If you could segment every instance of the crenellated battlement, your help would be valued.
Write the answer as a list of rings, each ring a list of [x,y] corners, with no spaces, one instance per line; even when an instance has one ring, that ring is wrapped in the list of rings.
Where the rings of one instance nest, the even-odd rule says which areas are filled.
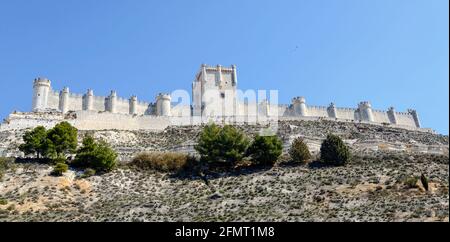
[[[146,102],[133,95],[128,98],[120,97],[116,90],[111,90],[108,96],[95,96],[93,89],[88,89],[84,94],[72,93],[68,87],[64,87],[60,92],[51,89],[51,80],[41,77],[34,79],[33,84],[33,99],[32,110],[36,112],[57,111],[64,113],[71,111],[89,111],[82,115],[95,115],[95,113],[107,113],[124,115],[145,116],[181,117],[191,119],[197,117],[225,117],[261,116],[273,118],[275,116],[297,119],[312,118],[329,118],[335,120],[342,120],[406,126],[420,128],[421,124],[416,110],[410,108],[405,112],[397,112],[394,107],[390,107],[386,110],[378,110],[372,109],[372,104],[368,101],[361,101],[354,107],[337,107],[333,101],[327,106],[308,105],[305,96],[294,97],[290,104],[272,104],[265,99],[258,101],[245,102],[236,96],[237,88],[237,70],[236,65],[225,67],[221,65],[214,66],[202,64],[192,85],[192,104],[173,104],[171,93],[158,93],[155,97],[154,102]],[[226,108],[232,112],[223,112]],[[226,100],[232,100],[228,104]],[[209,94],[208,98],[204,97]]]
[[[306,99],[302,96],[297,96],[299,97],[294,97],[292,100],[293,105],[295,103],[305,103],[306,101]]]
[[[34,84],[35,86],[38,85],[50,86],[51,85],[51,81],[49,79],[41,77],[36,78],[34,80]]]

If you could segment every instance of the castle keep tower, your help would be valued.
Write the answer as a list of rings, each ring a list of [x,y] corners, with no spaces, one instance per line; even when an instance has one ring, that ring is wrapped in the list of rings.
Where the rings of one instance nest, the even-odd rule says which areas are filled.
[[[237,114],[236,94],[237,82],[237,73],[235,64],[230,67],[222,67],[220,64],[214,67],[203,64],[197,74],[192,86],[193,108],[193,116],[210,116],[233,115]]]
[[[159,116],[171,116],[171,97],[169,94],[165,94],[161,93],[157,96],[156,101],[156,114]]]
[[[46,78],[37,78],[34,80],[33,87],[32,111],[40,111],[44,110],[48,108],[48,98],[51,88],[51,81]]]
[[[62,113],[66,113],[70,110],[68,110],[69,106],[69,88],[65,87],[64,87],[62,91],[60,92],[59,99],[59,109]]]

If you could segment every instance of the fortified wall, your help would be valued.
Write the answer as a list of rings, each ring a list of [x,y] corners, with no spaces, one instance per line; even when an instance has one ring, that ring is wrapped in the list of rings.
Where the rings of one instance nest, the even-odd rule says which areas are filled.
[[[411,108],[404,112],[398,112],[392,107],[387,110],[373,110],[370,102],[366,101],[359,102],[354,108],[337,107],[333,102],[328,106],[314,106],[308,105],[304,97],[295,97],[290,104],[273,104],[266,99],[249,101],[238,98],[237,79],[237,70],[235,65],[229,67],[201,65],[192,84],[192,101],[188,100],[187,104],[173,103],[171,95],[162,93],[156,95],[154,102],[140,101],[136,95],[126,98],[119,97],[116,91],[112,90],[108,96],[95,96],[93,90],[89,89],[83,94],[74,94],[66,87],[59,91],[52,90],[51,81],[46,78],[38,78],[33,81],[32,113],[12,113],[0,127],[0,129],[21,128],[32,127],[39,123],[39,125],[67,120],[82,130],[101,130],[108,129],[131,130],[161,130],[172,125],[197,125],[208,122],[232,123],[239,124],[276,122],[280,120],[315,120],[322,119],[349,122],[368,123],[398,127],[416,130],[431,131],[422,128],[417,112]]]
[[[122,114],[139,115],[172,116],[170,108],[171,102],[170,95],[161,93],[156,96],[156,101],[152,103],[138,100],[137,96],[132,96],[127,99],[118,97],[117,92],[112,90],[109,96],[95,96],[93,89],[88,89],[85,94],[80,94],[70,93],[68,86],[59,92],[52,89],[51,85],[51,81],[46,78],[36,78],[33,83],[33,92],[32,111],[36,112],[57,111],[64,113],[71,111],[82,111],[105,112]],[[175,113],[180,113],[178,109],[188,109],[190,113],[190,107],[178,105],[174,112]]]

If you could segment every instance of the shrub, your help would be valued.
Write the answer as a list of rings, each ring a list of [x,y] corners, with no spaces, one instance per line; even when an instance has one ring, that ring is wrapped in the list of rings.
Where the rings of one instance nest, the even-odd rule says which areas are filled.
[[[0,198],[0,205],[7,205],[8,203],[8,201],[6,199],[2,198]]]
[[[84,178],[93,176],[97,173],[96,172],[94,169],[90,168],[86,168],[83,173],[82,177],[84,177]]]
[[[248,149],[248,153],[252,158],[253,162],[257,164],[269,165],[273,165],[281,154],[282,152],[282,141],[276,136],[261,136],[257,135],[252,143]]]
[[[139,154],[132,159],[131,165],[135,166],[141,169],[148,170],[154,170],[164,172],[178,172],[184,169],[186,169],[193,165],[192,163],[194,158],[188,155],[183,153],[169,152],[145,152]]]
[[[418,181],[418,177],[414,177],[416,176],[413,177],[409,177],[404,180],[404,184],[405,184],[407,188],[416,188],[418,187],[417,183]]]
[[[228,165],[234,165],[236,161],[241,160],[244,156],[250,142],[243,132],[230,125],[226,125],[222,128],[221,128],[215,124],[210,124],[205,127],[201,133],[197,145],[194,147],[201,156],[201,161],[211,163],[220,163]]]
[[[339,137],[335,135],[329,134],[325,140],[323,142],[320,149],[321,153],[321,161],[327,164],[334,165],[344,165],[350,158],[350,153],[349,149],[345,144]]]
[[[39,126],[30,131],[26,131],[22,138],[24,143],[19,146],[19,150],[25,154],[26,155],[32,154],[36,154],[36,157],[39,159],[41,155],[45,154],[46,153],[47,145],[46,146],[47,132],[44,126]]]
[[[291,158],[294,162],[306,163],[307,161],[311,159],[311,155],[307,145],[305,143],[302,138],[296,138],[291,145],[290,149],[289,150],[289,154]]]
[[[0,157],[0,182],[3,177],[5,171],[12,167],[13,163],[13,158],[8,158]]]
[[[111,149],[107,143],[103,141],[97,142],[90,136],[86,136],[82,142],[82,146],[77,150],[75,159],[72,163],[73,167],[87,168],[91,168],[97,170],[95,171],[107,172],[111,171],[116,165],[117,153],[112,149]]]
[[[54,167],[52,173],[51,171],[51,175],[56,176],[62,176],[62,174],[68,170],[68,165],[64,163],[57,163]]]
[[[54,164],[62,163],[66,163],[67,159],[63,157],[57,157],[51,160],[53,163]]]
[[[14,159],[12,158],[0,157],[0,171],[6,170],[12,166]]]

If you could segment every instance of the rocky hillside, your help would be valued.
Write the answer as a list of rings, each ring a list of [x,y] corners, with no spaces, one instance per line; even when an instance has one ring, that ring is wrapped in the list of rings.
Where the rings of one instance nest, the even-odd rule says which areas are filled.
[[[14,168],[8,170],[0,183],[0,196],[4,201],[0,208],[0,221],[449,221],[449,183],[448,156],[391,152],[375,152],[355,157],[346,167],[277,166],[267,170],[243,170],[239,172],[209,175],[209,186],[197,177],[173,177],[166,174],[138,171],[123,167],[111,173],[86,179],[76,178],[73,171],[66,173],[64,177],[49,177],[51,167],[37,164],[15,164]],[[425,191],[419,181],[415,188],[404,182],[411,176],[419,176],[426,173],[429,178],[429,191]]]
[[[286,148],[294,137],[303,136],[312,150],[317,151],[321,140],[330,132],[340,135],[350,146],[354,155],[350,163],[342,167],[320,167],[314,163],[307,165],[290,165],[282,162],[269,169],[247,168],[236,172],[212,173],[208,175],[208,185],[196,175],[180,176],[142,171],[123,165],[111,173],[87,178],[80,178],[77,171],[69,171],[62,177],[48,176],[52,168],[44,164],[10,162],[5,166],[0,183],[0,221],[449,221],[449,169],[448,136],[363,124],[344,123],[325,121],[290,121],[279,123],[278,135],[283,138]],[[142,150],[177,150],[191,152],[201,127],[169,127],[164,132],[122,131],[82,131],[80,136],[88,132],[106,140],[119,152],[123,161],[127,161],[133,155]],[[24,130],[15,130],[0,132],[0,144],[4,155],[19,155],[16,149]],[[425,191],[419,180],[412,185],[410,178],[422,175],[429,177],[429,191]],[[262,127],[254,126],[239,126],[250,135],[256,134]]]
[[[434,134],[429,132],[413,131],[385,126],[360,123],[336,122],[324,120],[320,121],[280,121],[278,124],[277,135],[283,139],[286,150],[294,138],[300,136],[304,138],[311,151],[316,153],[319,149],[321,141],[326,137],[327,133],[333,133],[340,136],[355,149],[372,151],[383,150],[387,151],[391,150],[398,151],[417,152],[439,154],[448,154],[448,147],[449,141],[448,136]],[[99,139],[103,139],[112,145],[119,154],[122,161],[127,161],[137,153],[144,151],[169,150],[193,153],[193,147],[200,131],[202,126],[183,126],[181,127],[168,127],[163,132],[147,131],[122,131],[116,130],[94,131],[79,131],[79,137],[88,133]],[[21,142],[21,138],[25,130],[6,130],[0,132],[0,156],[10,156],[15,157],[19,155],[17,148]],[[239,128],[245,131],[251,137],[266,127],[258,125],[240,125]]]

